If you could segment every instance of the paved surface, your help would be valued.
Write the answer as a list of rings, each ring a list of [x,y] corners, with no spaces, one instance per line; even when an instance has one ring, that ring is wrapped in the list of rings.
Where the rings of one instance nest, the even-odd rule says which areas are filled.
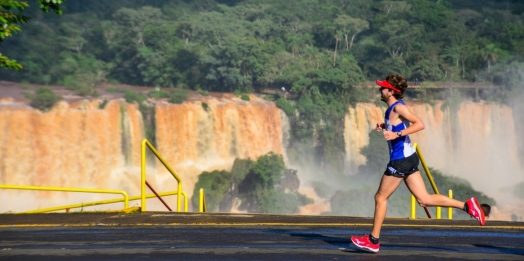
[[[411,220],[403,218],[388,218],[381,237],[381,248],[378,254],[362,252],[350,246],[349,235],[357,235],[369,232],[372,220],[368,218],[318,216],[288,216],[245,214],[220,214],[174,213],[153,213],[122,215],[118,214],[64,214],[0,215],[0,260],[213,260],[432,260],[524,260],[524,222],[488,222],[486,227],[481,227],[474,221],[424,220]]]

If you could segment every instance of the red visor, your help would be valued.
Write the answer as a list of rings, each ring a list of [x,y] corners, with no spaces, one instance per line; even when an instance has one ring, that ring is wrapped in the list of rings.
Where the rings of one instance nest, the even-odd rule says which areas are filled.
[[[386,80],[376,80],[376,82],[379,86],[393,90],[399,93],[401,93],[401,91],[397,88],[395,87]]]

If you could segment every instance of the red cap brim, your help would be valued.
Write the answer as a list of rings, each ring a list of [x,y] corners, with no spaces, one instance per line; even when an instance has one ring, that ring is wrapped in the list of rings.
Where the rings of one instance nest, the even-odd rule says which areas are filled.
[[[379,86],[393,90],[397,92],[401,93],[401,91],[395,87],[386,80],[376,80],[376,82]]]

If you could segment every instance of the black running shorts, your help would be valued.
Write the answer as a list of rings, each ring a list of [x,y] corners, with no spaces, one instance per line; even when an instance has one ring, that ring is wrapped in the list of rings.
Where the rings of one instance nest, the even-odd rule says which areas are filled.
[[[414,153],[406,158],[398,160],[390,161],[387,165],[384,175],[397,177],[400,178],[404,178],[411,174],[412,174],[419,170],[418,168],[419,162],[419,158],[417,154],[418,153]]]

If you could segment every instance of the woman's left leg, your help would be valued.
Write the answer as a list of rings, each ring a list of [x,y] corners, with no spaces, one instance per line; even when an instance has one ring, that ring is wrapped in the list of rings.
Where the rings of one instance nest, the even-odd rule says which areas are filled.
[[[408,188],[411,192],[416,198],[421,207],[427,207],[435,206],[448,207],[454,207],[459,209],[463,209],[465,203],[445,196],[440,194],[428,194],[423,180],[419,170],[404,179],[405,182]]]

